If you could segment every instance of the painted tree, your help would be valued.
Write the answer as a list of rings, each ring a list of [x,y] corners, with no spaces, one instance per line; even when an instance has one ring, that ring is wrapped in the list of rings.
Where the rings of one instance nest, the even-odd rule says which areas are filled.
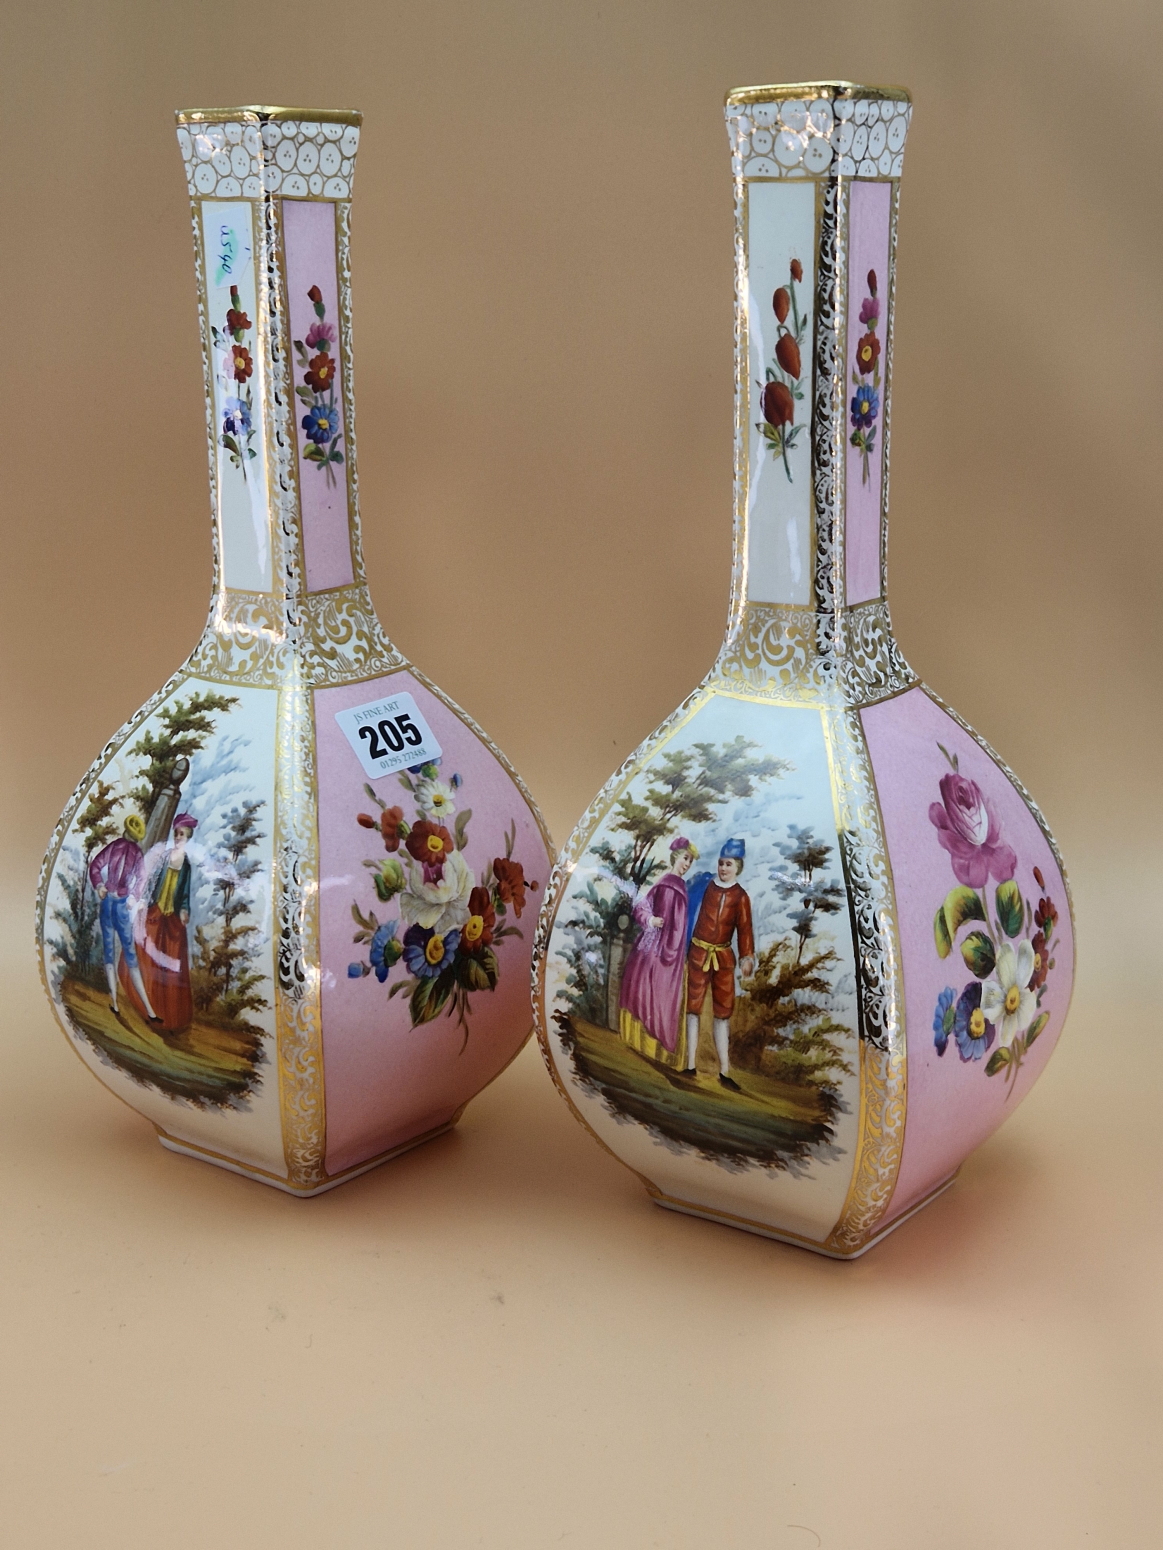
[[[617,913],[627,913],[630,907],[623,895],[616,894],[611,898],[598,892],[593,881],[589,881],[583,890],[570,899],[574,912],[560,927],[565,940],[558,952],[565,965],[565,993],[571,1013],[591,1023],[601,1025],[606,1021],[608,972],[608,942],[616,927]]]
[[[249,892],[245,886],[261,869],[261,861],[249,854],[266,835],[258,828],[258,812],[265,804],[262,799],[245,801],[225,815],[225,854],[228,864],[213,884],[218,901],[216,926],[200,925],[195,932],[196,962],[191,984],[196,1006],[207,1018],[253,1028],[246,1020],[247,1013],[266,1009],[269,1003],[260,990],[264,977],[254,966],[259,947],[260,927],[250,919]]]
[[[789,912],[793,931],[798,940],[797,961],[802,958],[804,948],[814,935],[817,916],[838,913],[844,906],[846,899],[845,891],[838,881],[818,879],[815,874],[827,866],[833,847],[816,839],[812,828],[788,825],[789,841],[778,846],[788,865],[771,872],[770,878],[784,902],[797,897],[800,901],[800,909]]]
[[[830,1109],[835,1106],[838,1076],[854,1074],[843,1040],[851,1038],[852,1030],[834,1019],[829,1009],[833,992],[830,976],[839,959],[831,947],[803,958],[803,937],[795,950],[790,937],[783,937],[759,954],[754,977],[746,983],[732,1019],[730,1046],[732,1064],[792,1085],[812,1087]]]
[[[774,757],[753,758],[750,752],[760,746],[740,735],[720,747],[708,742],[695,743],[686,749],[664,751],[650,771],[651,781],[640,801],[627,793],[617,804],[611,830],[630,835],[630,844],[616,854],[609,845],[603,858],[614,873],[639,889],[658,866],[650,860],[652,849],[683,826],[711,822],[717,808],[733,798],[752,797],[756,784],[780,776],[793,768],[789,761]]]
[[[138,777],[140,783],[130,793],[132,800],[147,821],[160,794],[170,783],[175,763],[181,756],[190,759],[203,748],[216,729],[215,714],[226,712],[239,703],[237,698],[212,691],[198,691],[185,698],[176,698],[158,713],[158,729],[145,732],[129,750],[130,755],[143,757],[145,764]]]
[[[98,933],[99,901],[88,881],[88,865],[96,853],[120,834],[122,825],[113,815],[121,800],[110,783],[99,778],[75,822],[81,847],[68,847],[59,875],[63,898],[52,910],[52,917],[63,929],[64,934],[50,943],[58,955],[67,974],[95,984],[103,982],[103,960]]]
[[[76,827],[82,837],[83,850],[87,862],[98,849],[109,843],[121,833],[122,824],[112,816],[123,798],[115,793],[111,784],[99,778],[90,793],[86,805],[75,819]]]

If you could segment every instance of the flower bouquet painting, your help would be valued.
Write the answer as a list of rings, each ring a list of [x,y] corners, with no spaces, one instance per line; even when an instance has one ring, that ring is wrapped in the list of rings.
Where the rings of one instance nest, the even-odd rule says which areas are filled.
[[[308,292],[317,320],[307,331],[305,341],[295,339],[294,346],[305,381],[294,389],[307,408],[300,425],[307,437],[302,456],[326,476],[328,484],[334,488],[336,482],[335,465],[342,465],[345,460],[338,443],[342,440],[340,411],[335,395],[338,372],[337,356],[333,352],[336,341],[336,328],[326,320],[326,308],[319,286],[313,285]]]
[[[960,991],[949,985],[940,993],[932,1021],[937,1055],[944,1055],[952,1039],[963,1063],[979,1062],[992,1049],[984,1070],[991,1078],[1004,1070],[1010,1092],[1025,1057],[1050,1020],[1040,1006],[1053,968],[1058,913],[1037,865],[1029,870],[1038,892],[1037,904],[1023,894],[1016,851],[1005,840],[994,805],[975,781],[959,774],[958,757],[939,745],[951,769],[939,782],[941,800],[931,803],[928,814],[942,848],[948,853],[956,883],[936,912],[933,929],[938,957],[951,960],[955,946],[972,977]]]
[[[247,477],[247,463],[258,456],[254,443],[255,437],[251,383],[254,365],[252,354],[244,340],[253,329],[252,321],[242,308],[238,287],[231,285],[230,304],[225,316],[223,330],[211,325],[211,334],[215,348],[222,358],[220,381],[227,390],[223,403],[220,443],[228,453],[231,464]]]
[[[403,974],[392,983],[387,996],[408,995],[412,1027],[432,1022],[442,1012],[455,1017],[468,1043],[473,993],[494,991],[501,975],[497,949],[506,938],[524,936],[510,918],[520,920],[526,903],[526,889],[535,890],[539,883],[525,877],[523,864],[512,856],[517,837],[515,820],[505,834],[505,854],[489,862],[478,879],[464,857],[473,810],[458,806],[463,783],[459,773],[442,782],[437,761],[402,772],[398,778],[416,810],[408,820],[401,805],[387,805],[369,784],[363,789],[378,809],[378,816],[360,812],[356,820],[361,827],[379,833],[386,856],[365,861],[377,899],[386,904],[397,901],[398,915],[385,919],[353,902],[354,942],[367,947],[368,957],[349,964],[349,978],[374,977],[382,986],[402,963]]]
[[[869,269],[866,280],[869,293],[862,299],[858,320],[865,330],[857,341],[852,379],[854,391],[850,406],[851,431],[850,442],[862,455],[862,485],[870,482],[870,457],[875,454],[877,443],[877,422],[880,411],[880,365],[881,343],[876,331],[881,313],[876,271]]]

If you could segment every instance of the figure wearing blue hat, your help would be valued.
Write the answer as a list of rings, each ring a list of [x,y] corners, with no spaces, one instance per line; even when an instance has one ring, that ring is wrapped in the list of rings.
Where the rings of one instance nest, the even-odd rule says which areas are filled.
[[[687,974],[686,1073],[695,1074],[700,1017],[709,985],[712,993],[713,1032],[721,1085],[733,1091],[741,1091],[729,1074],[729,1027],[735,1001],[735,955],[731,945],[733,937],[738,937],[739,967],[745,979],[754,973],[754,939],[749,895],[736,881],[744,868],[745,840],[730,838],[721,848],[716,875],[704,871],[689,881]]]

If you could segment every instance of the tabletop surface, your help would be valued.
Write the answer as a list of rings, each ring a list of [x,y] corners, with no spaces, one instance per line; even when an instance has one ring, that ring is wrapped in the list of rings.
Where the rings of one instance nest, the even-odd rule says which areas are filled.
[[[98,1086],[60,1037],[34,975],[23,914],[10,918],[4,1144],[2,1498],[24,1546],[177,1547],[552,1546],[878,1550],[1139,1546],[1152,1544],[1159,1506],[1160,1054],[1157,1016],[1094,996],[1077,1002],[1060,1049],[1030,1100],[965,1166],[955,1187],[859,1261],[845,1264],[654,1208],[636,1180],[586,1136],[553,1090],[534,1044],[468,1110],[456,1131],[327,1195],[305,1202],[161,1149],[148,1125]]]

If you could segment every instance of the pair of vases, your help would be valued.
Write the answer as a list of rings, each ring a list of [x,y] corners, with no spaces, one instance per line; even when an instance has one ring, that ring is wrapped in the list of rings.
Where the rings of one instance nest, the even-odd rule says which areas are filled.
[[[102,1081],[155,1124],[163,1144],[304,1196],[324,1191],[447,1129],[526,1042],[532,966],[535,1020],[553,1080],[584,1125],[640,1176],[657,1202],[846,1258],[860,1253],[949,1183],[966,1155],[1001,1122],[1043,1067],[1064,1023],[1074,966],[1066,877],[1041,814],[992,751],[912,673],[893,639],[885,597],[885,534],[898,185],[911,109],[906,92],[832,83],[734,90],[726,100],[736,202],[735,565],[726,642],[705,681],[605,785],[556,862],[534,801],[487,735],[390,645],[371,606],[360,553],[351,356],[348,218],[360,115],[257,107],[177,115],[191,202],[203,343],[216,573],[209,620],[193,656],[106,746],[67,805],[43,866],[37,921],[45,985],[72,1048]]]

